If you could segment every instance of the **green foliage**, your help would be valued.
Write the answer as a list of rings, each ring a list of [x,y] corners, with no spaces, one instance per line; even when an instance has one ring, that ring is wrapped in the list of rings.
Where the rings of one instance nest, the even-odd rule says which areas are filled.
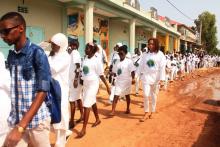
[[[206,11],[204,12],[198,16],[199,23],[200,22],[202,22],[202,34],[201,39],[203,48],[207,51],[207,53],[211,54],[215,54],[219,52],[217,48],[216,47],[218,43],[217,38],[217,32],[216,21],[215,14],[211,14],[210,12]],[[197,26],[198,28],[198,25]]]

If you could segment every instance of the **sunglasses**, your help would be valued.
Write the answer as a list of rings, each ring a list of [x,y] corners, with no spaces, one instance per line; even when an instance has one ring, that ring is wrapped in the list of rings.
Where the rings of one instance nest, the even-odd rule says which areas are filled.
[[[11,31],[19,26],[20,25],[16,25],[16,26],[9,28],[7,28],[0,30],[0,36],[7,36]]]

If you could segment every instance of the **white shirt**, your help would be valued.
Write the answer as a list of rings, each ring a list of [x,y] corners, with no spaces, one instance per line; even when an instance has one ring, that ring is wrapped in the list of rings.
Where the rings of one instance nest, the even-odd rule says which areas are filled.
[[[99,56],[98,58],[95,54],[94,56],[90,58],[86,57],[82,64],[82,79],[85,80],[99,80],[99,76],[102,75],[104,75],[103,72],[104,74],[104,70],[102,64],[100,64],[100,61]]]
[[[141,55],[140,55],[134,54],[136,55],[133,55],[132,59],[133,63],[137,70],[138,66],[139,68],[141,57]]]
[[[98,47],[99,49],[96,53],[96,54],[99,58],[100,57],[101,62],[103,65],[105,60],[105,62],[109,61],[107,60],[107,56],[105,51],[99,44]]]
[[[172,63],[170,63],[171,65],[171,69],[174,70],[177,68],[177,61],[174,59],[169,61]]]
[[[164,55],[161,51],[156,52],[158,53],[147,53],[143,54],[142,58],[138,72],[140,74],[142,82],[146,84],[155,84],[159,81],[161,80],[165,80],[165,73],[166,59]]]
[[[110,65],[113,65],[115,61],[120,59],[119,54],[118,56],[118,52],[114,51],[113,52],[110,57]]]
[[[70,66],[69,73],[69,77],[72,82],[72,79],[73,81],[75,77],[76,63],[82,64],[81,63],[81,57],[79,52],[77,51],[79,50],[73,50],[71,54],[70,55]],[[73,84],[71,82],[69,83]]]
[[[132,60],[127,58],[126,57],[123,61],[117,60],[117,61],[114,67],[113,68],[113,72],[116,73],[117,77],[115,78],[118,80],[130,80],[132,79],[131,74],[132,71],[135,71],[135,66],[133,64]]]

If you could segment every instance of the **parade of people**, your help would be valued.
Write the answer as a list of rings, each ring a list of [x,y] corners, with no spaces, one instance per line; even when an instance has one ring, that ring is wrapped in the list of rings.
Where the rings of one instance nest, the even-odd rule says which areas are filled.
[[[151,147],[189,146],[198,147],[220,146],[218,139],[220,129],[218,125],[220,120],[219,113],[220,89],[220,53],[217,38],[210,39],[211,34],[217,34],[214,18],[207,26],[203,21],[216,17],[205,11],[194,20],[195,26],[191,26],[158,14],[158,10],[151,6],[149,12],[143,11],[140,5],[144,5],[145,0],[120,0],[116,2],[110,0],[102,1],[87,0],[83,1],[75,0],[70,1],[58,0],[52,4],[49,0],[39,2],[35,0],[28,1],[23,0],[23,4],[18,6],[18,12],[14,10],[15,4],[11,2],[0,2],[0,7],[8,5],[6,9],[1,9],[0,24],[0,107],[0,147],[67,147],[78,146]],[[57,96],[61,100],[54,102],[59,105],[58,122],[53,122],[53,113],[50,106]],[[56,81],[60,92],[53,89],[52,80]],[[165,0],[170,6],[175,7],[171,1]],[[205,29],[213,25],[209,32]],[[48,97],[52,97],[52,101],[47,101]],[[91,109],[94,115],[90,115]],[[205,14],[209,16],[203,18]]]

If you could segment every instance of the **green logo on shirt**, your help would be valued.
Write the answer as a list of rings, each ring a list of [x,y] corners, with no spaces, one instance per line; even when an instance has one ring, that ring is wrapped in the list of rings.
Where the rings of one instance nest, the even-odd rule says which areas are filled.
[[[89,67],[87,66],[83,66],[83,72],[86,76],[89,72]]]
[[[155,62],[151,59],[147,61],[148,68],[149,66],[150,68],[155,66]]]
[[[117,75],[120,75],[122,73],[122,69],[118,69],[117,71]]]

